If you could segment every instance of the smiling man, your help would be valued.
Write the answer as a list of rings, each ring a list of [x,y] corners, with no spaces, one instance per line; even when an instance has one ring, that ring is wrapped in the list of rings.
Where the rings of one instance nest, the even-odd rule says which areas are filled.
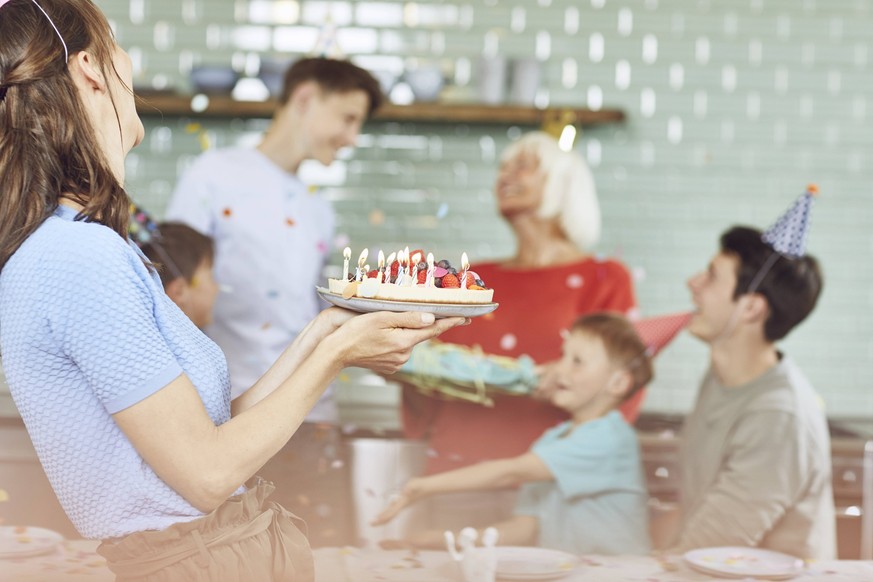
[[[752,228],[734,227],[721,236],[721,247],[705,271],[692,277],[688,283],[696,309],[688,330],[710,347],[710,363],[694,408],[683,426],[682,477],[683,528],[671,553],[712,546],[748,546],[772,549],[808,559],[835,559],[835,525],[828,427],[819,397],[794,362],[775,346],[814,309],[823,285],[818,262],[804,251],[810,197],[808,193],[773,227],[764,233]]]
[[[285,73],[283,89],[272,122],[257,148],[231,148],[209,151],[199,156],[180,179],[170,201],[165,218],[186,223],[215,240],[215,279],[222,290],[216,302],[213,323],[204,330],[223,349],[228,361],[233,399],[252,387],[321,308],[315,289],[332,244],[335,216],[328,202],[311,191],[297,176],[302,161],[313,160],[329,166],[341,148],[354,146],[365,119],[380,106],[383,98],[378,82],[370,73],[347,61],[322,58],[308,58],[296,61]],[[319,545],[319,532],[329,532],[323,543],[338,545],[355,541],[332,519],[347,511],[346,492],[331,496],[346,469],[325,472],[324,466],[340,466],[332,461],[340,449],[337,412],[332,390],[328,388],[290,444],[265,467],[261,474],[277,482],[277,500],[309,519],[313,545]]]

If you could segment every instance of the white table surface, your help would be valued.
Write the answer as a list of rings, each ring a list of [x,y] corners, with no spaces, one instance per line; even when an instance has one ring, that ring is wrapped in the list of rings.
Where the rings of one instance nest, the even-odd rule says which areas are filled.
[[[364,550],[355,548],[324,548],[315,550],[316,566],[316,582],[459,582],[461,578],[457,565],[446,552],[418,552],[414,555],[407,551]],[[684,565],[680,559],[672,560],[667,566],[656,558],[641,556],[587,556],[577,569],[560,578],[558,582],[693,582],[725,581],[725,578],[717,578],[696,572]],[[873,561],[828,561],[810,563],[806,572],[795,578],[795,582],[873,582]]]
[[[419,552],[414,555],[407,551],[366,550],[355,548],[321,548],[314,551],[316,566],[316,582],[460,582],[460,575],[456,565],[446,552]],[[0,582],[109,582],[114,580],[103,559],[95,552],[98,542],[78,540],[66,542],[53,553],[31,558],[0,560]],[[704,582],[723,580],[698,573],[686,567],[678,560],[673,563],[672,569],[665,569],[664,564],[655,558],[638,556],[590,556],[582,559],[582,565],[562,578],[560,582]],[[873,561],[826,561],[810,563],[806,572],[793,580],[799,582],[873,582]]]

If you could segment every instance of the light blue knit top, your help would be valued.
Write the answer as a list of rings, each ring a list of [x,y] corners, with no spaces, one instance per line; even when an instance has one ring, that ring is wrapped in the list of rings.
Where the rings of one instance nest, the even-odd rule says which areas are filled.
[[[74,220],[77,212],[62,206],[24,242],[0,273],[0,350],[10,390],[49,479],[65,511],[84,538],[116,537],[143,530],[161,530],[176,522],[189,521],[203,515],[154,474],[110,416],[143,400],[185,372],[193,383],[216,426],[230,419],[230,386],[225,359],[220,349],[193,324],[164,293],[159,277],[145,266],[140,251],[105,226]]]

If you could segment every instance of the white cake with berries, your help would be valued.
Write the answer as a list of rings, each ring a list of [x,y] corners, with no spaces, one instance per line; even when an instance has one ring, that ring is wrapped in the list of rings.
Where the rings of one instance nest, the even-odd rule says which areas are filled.
[[[333,294],[340,295],[346,298],[354,297],[381,300],[441,304],[487,304],[492,302],[494,290],[487,287],[474,271],[463,270],[459,273],[449,262],[444,260],[430,266],[424,261],[411,265],[402,264],[394,259],[383,271],[373,270],[366,273],[359,269],[357,273],[350,275],[348,280],[338,279],[328,279],[329,291]],[[409,256],[424,256],[424,252],[416,251]]]
[[[451,304],[480,304],[491,303],[493,298],[493,289],[470,289],[429,287],[425,284],[417,284],[409,286],[397,285],[393,283],[380,283],[374,278],[367,278],[360,282],[329,279],[329,289],[331,293],[345,297],[357,297],[384,300],[426,303]]]

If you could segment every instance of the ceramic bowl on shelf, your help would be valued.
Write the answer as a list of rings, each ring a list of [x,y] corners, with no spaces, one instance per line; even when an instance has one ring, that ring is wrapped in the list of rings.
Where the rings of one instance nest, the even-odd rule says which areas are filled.
[[[191,70],[189,77],[194,91],[198,93],[223,94],[229,94],[241,76],[229,66],[225,65],[195,65]]]
[[[261,57],[260,65],[257,77],[265,84],[273,98],[279,98],[284,84],[284,77],[287,69],[295,62],[296,58]]]
[[[423,66],[407,70],[403,76],[403,81],[409,86],[416,101],[426,102],[437,101],[444,84],[444,79],[443,74],[439,67],[435,66]]]

